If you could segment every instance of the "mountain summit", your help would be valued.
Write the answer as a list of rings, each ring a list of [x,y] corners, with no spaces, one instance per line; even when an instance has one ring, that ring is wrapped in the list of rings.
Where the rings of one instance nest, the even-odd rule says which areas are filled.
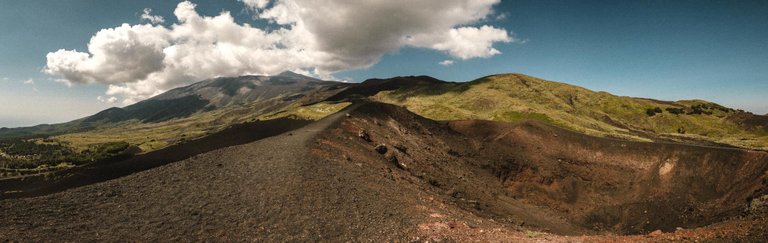
[[[323,93],[333,93],[347,85],[339,82],[321,80],[290,72],[284,72],[276,76],[255,76],[223,77],[205,80],[183,87],[176,88],[143,101],[124,107],[113,107],[90,116],[66,123],[50,125],[41,125],[32,127],[4,129],[0,130],[0,138],[45,136],[76,132],[82,132],[101,128],[119,126],[119,122],[137,121],[143,123],[155,123],[190,117],[196,114],[215,111],[220,113],[232,110],[250,109],[253,114],[262,114],[281,110],[294,103],[301,100],[312,102],[323,97]]]
[[[322,80],[318,79],[307,76],[290,71],[284,71],[275,76],[292,78],[296,79],[309,80],[321,81]]]

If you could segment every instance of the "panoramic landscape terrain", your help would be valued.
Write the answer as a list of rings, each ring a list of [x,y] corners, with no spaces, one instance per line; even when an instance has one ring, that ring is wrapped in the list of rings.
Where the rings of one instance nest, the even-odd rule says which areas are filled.
[[[736,241],[768,238],[768,162],[766,117],[700,100],[674,102],[616,96],[518,74],[492,75],[468,82],[452,83],[425,76],[373,79],[357,84],[323,81],[289,72],[275,76],[248,76],[207,80],[176,89],[124,108],[113,108],[68,123],[2,130],[4,170],[0,182],[4,210],[2,232],[14,239],[116,240],[129,238],[139,240],[252,239],[269,241],[361,239],[382,240],[523,240],[533,238],[564,240],[577,236],[586,241],[606,238],[610,240],[726,239]],[[654,239],[641,236],[658,231]]]
[[[0,240],[11,242],[190,242],[669,242],[768,242],[768,120],[767,51],[763,45],[747,51],[727,46],[718,31],[761,33],[743,36],[735,42],[750,45],[768,40],[767,21],[767,3],[699,4],[642,1],[628,5],[591,2],[562,4],[496,0],[404,1],[367,1],[233,0],[229,1],[118,2],[114,7],[98,4],[103,13],[79,17],[58,12],[90,6],[88,2],[52,3],[51,16],[13,26],[0,24],[0,31],[28,38],[38,29],[61,34],[63,40],[41,40],[35,56],[12,51],[26,40],[0,37],[0,180]],[[0,0],[0,21],[26,16],[41,5]],[[687,32],[702,13],[713,16],[712,43]],[[630,32],[640,41],[606,38],[587,45],[569,37],[593,34],[616,36]],[[69,34],[58,33],[57,21],[72,28]],[[554,22],[574,24],[569,28],[551,28]],[[36,77],[16,80],[12,75],[27,75]],[[571,56],[567,50],[578,50],[581,56]],[[596,15],[584,20],[584,11]],[[660,32],[673,37],[646,34]],[[664,49],[663,55],[649,49]]]

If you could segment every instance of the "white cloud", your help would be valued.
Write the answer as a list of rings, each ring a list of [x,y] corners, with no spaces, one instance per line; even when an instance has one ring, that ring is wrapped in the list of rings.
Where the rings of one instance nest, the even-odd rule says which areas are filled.
[[[31,89],[36,92],[40,92],[39,91],[35,86],[35,80],[31,78],[21,81],[24,85],[31,86]]]
[[[275,74],[285,70],[299,71],[325,78],[331,78],[333,73],[345,70],[365,68],[377,63],[383,55],[407,46],[437,50],[457,59],[486,58],[501,53],[492,46],[500,42],[516,42],[505,29],[488,26],[474,26],[492,16],[492,7],[501,0],[435,0],[413,1],[401,0],[359,1],[337,0],[316,1],[312,0],[239,0],[255,11],[257,16],[279,26],[267,29],[236,23],[228,11],[215,16],[201,16],[195,9],[195,5],[187,1],[178,4],[174,14],[179,21],[167,27],[149,24],[130,25],[126,24],[97,32],[90,40],[87,52],[63,49],[48,54],[45,72],[59,77],[69,84],[103,83],[109,85],[106,95],[123,97],[126,104],[150,97],[172,88],[219,76],[235,76],[247,74]],[[141,17],[154,23],[148,10]]]
[[[61,83],[71,88],[71,87],[75,86],[73,85],[75,84],[66,79],[60,78],[58,78],[53,80],[54,82]]]
[[[118,100],[119,99],[113,96],[111,97],[105,97],[99,96],[98,95],[97,100],[103,103],[105,103],[112,104],[117,102]]]
[[[151,11],[153,11],[149,8],[145,8],[143,11],[143,13],[140,18],[142,19],[140,20],[145,20],[152,24],[157,24],[164,23],[165,21],[164,17],[162,16],[151,15]]]
[[[446,60],[439,62],[439,64],[445,66],[449,66],[454,64],[454,61],[452,60]]]
[[[147,79],[150,74],[163,70],[165,55],[162,50],[170,45],[169,40],[169,31],[162,26],[142,25],[133,25],[124,24],[119,27],[101,30],[92,37],[88,45],[89,53],[80,52],[73,50],[60,50],[47,54],[47,65],[44,71],[50,74],[58,75],[72,83],[101,83],[114,84],[129,83]]]
[[[248,6],[249,7],[255,9],[261,9],[266,7],[270,1],[271,0],[237,0],[241,2],[242,2]]]
[[[431,48],[437,50],[444,51],[457,58],[464,60],[475,58],[485,58],[502,53],[496,49],[491,45],[496,42],[510,42],[513,40],[508,34],[506,30],[485,25],[481,27],[466,27],[454,28],[445,33],[430,33],[413,36],[408,38],[407,42],[413,46]]]
[[[504,12],[502,13],[497,14],[495,18],[497,21],[502,20],[503,20],[507,19],[509,15],[507,14],[509,13]]]

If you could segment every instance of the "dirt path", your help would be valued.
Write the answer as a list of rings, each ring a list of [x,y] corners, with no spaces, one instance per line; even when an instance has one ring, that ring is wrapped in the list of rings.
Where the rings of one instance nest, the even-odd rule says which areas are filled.
[[[51,194],[69,189],[114,179],[186,159],[196,155],[222,148],[249,143],[300,128],[311,123],[311,121],[281,118],[271,120],[250,122],[234,125],[211,135],[179,144],[174,145],[158,150],[125,158],[121,156],[79,166],[74,168],[37,175],[0,179],[0,200],[15,198],[33,197]]]
[[[376,200],[376,193],[355,187],[354,177],[347,172],[335,170],[336,165],[309,157],[307,145],[317,133],[343,117],[345,110],[293,132],[243,145],[220,149],[165,166],[109,181],[78,188],[42,197],[0,201],[0,239],[30,241],[145,241],[166,240],[269,241],[346,240],[363,238],[373,240],[404,235],[405,217],[392,209],[398,207],[391,202]]]
[[[478,143],[444,124],[419,117],[402,108],[381,104],[369,103],[363,106],[353,105],[338,113],[294,131],[246,144],[216,150],[163,166],[120,178],[40,197],[0,200],[0,240],[39,242],[52,241],[257,241],[261,242],[308,241],[457,241],[500,241],[504,242],[545,241],[571,242],[616,241],[635,242],[642,241],[726,238],[744,242],[766,239],[764,214],[725,222],[712,227],[649,235],[622,236],[612,235],[573,236],[588,233],[561,208],[579,210],[604,198],[601,193],[623,188],[621,174],[611,174],[616,160],[596,160],[591,153],[571,153],[571,163],[557,161],[564,152],[535,149],[539,140],[552,141],[551,131],[531,125],[510,136],[504,144]],[[561,133],[557,136],[564,145],[553,144],[550,148],[569,148],[567,144],[600,145],[594,139]],[[485,130],[499,130],[487,121],[460,128],[482,138]],[[680,175],[699,175],[700,166],[677,163],[676,172]],[[762,157],[746,160],[757,169],[740,171],[745,174],[763,176]],[[647,210],[659,215],[648,219],[667,218],[679,214],[661,208]],[[553,181],[567,176],[590,179],[580,184]],[[388,152],[375,151],[374,146],[382,143],[391,145]],[[765,179],[754,179],[755,188],[764,188]],[[722,157],[714,156],[712,161],[732,157],[730,149]],[[711,174],[720,175],[727,167],[716,167]],[[682,193],[693,185],[682,179]],[[359,138],[361,129],[369,136],[369,140]],[[664,180],[648,180],[645,184],[660,183]],[[651,167],[651,175],[658,175],[657,167]],[[690,158],[707,157],[691,152]],[[591,151],[588,147],[573,151]],[[655,151],[650,147],[638,151]],[[549,153],[553,158],[540,157]]]

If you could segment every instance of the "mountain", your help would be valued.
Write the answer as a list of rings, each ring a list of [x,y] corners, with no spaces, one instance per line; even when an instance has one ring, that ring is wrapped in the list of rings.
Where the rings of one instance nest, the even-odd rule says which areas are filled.
[[[373,79],[357,84],[324,81],[290,72],[285,72],[275,76],[248,76],[211,79],[175,89],[123,108],[110,108],[94,115],[67,123],[12,129],[0,129],[0,149],[31,147],[30,151],[52,153],[45,156],[26,156],[24,151],[0,161],[34,167],[42,163],[53,165],[68,161],[79,161],[83,159],[70,159],[72,154],[83,154],[117,142],[123,142],[138,147],[137,151],[145,153],[183,142],[208,136],[233,125],[252,121],[287,117],[316,120],[341,109],[353,102],[371,100],[402,106],[419,115],[436,120],[463,120],[474,119],[509,122],[535,120],[588,135],[637,141],[673,142],[714,146],[731,146],[754,149],[768,150],[768,116],[757,115],[701,100],[669,101],[617,96],[604,92],[597,92],[564,83],[549,81],[521,74],[492,75],[468,82],[452,83],[425,76],[396,77],[388,79]],[[18,138],[35,138],[19,142]]]
[[[13,129],[0,129],[0,139],[36,138],[36,144],[44,143],[71,149],[74,154],[96,149],[100,146],[114,142],[126,142],[137,147],[144,153],[192,139],[204,137],[233,125],[256,120],[277,118],[286,116],[314,120],[339,110],[352,102],[369,99],[402,106],[418,114],[434,120],[458,120],[475,119],[510,122],[536,120],[584,134],[637,141],[679,142],[715,146],[731,146],[768,150],[768,116],[760,116],[701,100],[669,101],[617,96],[604,92],[597,92],[563,83],[549,81],[521,74],[508,74],[492,75],[468,82],[458,83],[447,82],[426,76],[397,77],[388,79],[373,79],[357,84],[324,81],[290,72],[284,72],[275,76],[250,76],[217,78],[170,90],[162,94],[123,108],[111,108],[88,117],[66,123]]]
[[[320,80],[287,71],[275,76],[258,76],[224,77],[201,81],[185,87],[176,88],[151,98],[122,108],[113,107],[90,116],[67,123],[19,128],[7,128],[0,130],[0,138],[45,136],[65,133],[86,131],[120,122],[134,120],[146,123],[156,123],[178,118],[188,117],[196,113],[220,109],[235,106],[249,106],[261,112],[276,111],[291,103],[316,93],[329,92],[345,87],[344,83]],[[309,97],[305,102],[314,102],[313,98]]]
[[[283,241],[480,242],[673,242],[682,240],[696,242],[763,242],[768,236],[768,152],[669,143],[639,142],[589,136],[532,120],[515,123],[482,120],[438,121],[425,118],[396,105],[359,100],[347,108],[300,128],[244,144],[210,151],[169,164],[102,182],[73,188],[64,183],[58,192],[39,197],[13,198],[27,188],[15,189],[0,179],[0,193],[10,190],[8,199],[1,199],[0,239],[25,239],[37,242],[53,239],[65,241],[232,241],[243,240],[265,242]],[[71,179],[89,180],[103,171],[77,170],[78,175],[52,174],[49,180],[18,180],[21,185],[30,181],[53,183]]]
[[[390,88],[379,85],[381,92],[365,92],[374,94],[371,99],[406,107],[417,114],[436,120],[458,120],[475,119],[510,122],[525,120],[537,120],[588,135],[618,138],[639,141],[672,141],[707,145],[730,146],[768,150],[768,117],[729,108],[710,102],[699,100],[668,101],[618,96],[603,92],[597,92],[564,83],[554,82],[520,74],[503,74],[484,77],[470,82],[456,83],[428,81],[402,88]]]
[[[42,127],[65,129],[58,134],[0,140],[0,223],[0,240],[129,241],[234,241],[244,239],[259,241],[431,241],[466,242],[471,241],[640,242],[689,241],[764,242],[768,237],[768,151],[764,150],[768,118],[701,100],[667,101],[619,96],[519,74],[494,75],[463,83],[445,82],[425,75],[368,80],[359,84],[330,83],[287,72],[273,77],[255,76],[213,79],[178,88],[125,108],[113,108],[70,123]]]
[[[111,122],[117,122],[136,119],[145,122],[161,122],[176,118],[187,117],[197,112],[214,110],[239,105],[248,105],[267,111],[279,110],[294,101],[301,99],[311,93],[344,87],[343,83],[324,81],[289,72],[284,72],[276,76],[246,76],[230,78],[225,77],[202,81],[185,87],[176,88],[151,98],[123,108],[112,108],[96,114],[85,119],[84,122],[104,121]]]
[[[343,90],[349,85],[344,83],[320,80],[290,72],[284,72],[275,76],[250,76],[217,78],[198,82],[188,86],[173,89],[151,98],[122,108],[113,107],[90,116],[66,123],[0,130],[0,150],[9,153],[8,157],[0,155],[0,164],[24,164],[25,168],[46,164],[53,166],[63,162],[79,164],[98,156],[91,155],[79,156],[98,150],[100,146],[116,142],[124,142],[136,147],[139,152],[149,152],[182,142],[207,136],[234,125],[266,118],[272,119],[287,116],[292,116],[298,119],[316,119],[342,108],[348,103],[321,103],[327,98]]]

